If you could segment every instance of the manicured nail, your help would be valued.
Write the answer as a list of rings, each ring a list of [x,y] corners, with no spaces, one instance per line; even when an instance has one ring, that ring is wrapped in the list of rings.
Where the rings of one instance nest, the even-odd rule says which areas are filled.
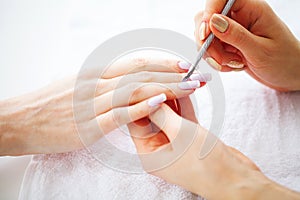
[[[178,66],[182,69],[186,70],[190,68],[191,66],[191,64],[187,62],[181,61],[179,63],[178,61]]]
[[[216,61],[212,58],[211,57],[207,57],[209,58],[206,58],[206,62],[215,69],[219,71],[223,70],[222,69],[222,66]]]
[[[240,69],[236,68],[238,69],[232,69],[233,72],[237,72],[244,71],[244,68],[238,68]]]
[[[204,40],[206,37],[206,33],[207,23],[206,22],[202,22],[199,29],[199,38],[200,40]]]
[[[197,80],[201,82],[207,82],[212,80],[212,77],[210,73],[206,73],[204,74],[192,74],[190,77],[190,78],[192,81]]]
[[[217,14],[213,14],[211,21],[214,28],[216,28],[219,32],[224,33],[227,29],[229,24],[228,24],[227,20],[224,19],[221,15]]]
[[[165,94],[161,94],[156,96],[155,96],[151,98],[148,100],[148,104],[150,107],[154,107],[157,106],[167,100],[167,98]]]
[[[227,67],[228,66],[232,68],[239,69],[244,67],[244,64],[238,61],[229,61],[231,62],[227,63]]]
[[[200,82],[198,81],[185,81],[187,82],[182,82],[178,83],[178,87],[183,90],[187,90],[199,88],[200,86]]]

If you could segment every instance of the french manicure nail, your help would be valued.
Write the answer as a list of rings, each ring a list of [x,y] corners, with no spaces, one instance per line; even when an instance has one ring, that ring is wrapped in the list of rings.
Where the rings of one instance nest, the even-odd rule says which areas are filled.
[[[213,14],[211,21],[214,28],[216,28],[219,32],[224,33],[227,29],[229,24],[228,24],[227,20],[226,20],[218,14]]]
[[[207,23],[206,22],[202,22],[199,29],[199,38],[200,40],[204,40],[206,37],[206,33]]]
[[[219,71],[223,70],[222,69],[222,67],[217,61],[210,57],[208,57],[207,59],[206,57],[206,62],[215,69]]]
[[[183,90],[187,90],[199,88],[200,86],[200,82],[198,81],[185,81],[187,82],[182,82],[178,83],[178,87]]]
[[[151,98],[148,100],[148,104],[150,107],[154,107],[157,106],[167,100],[167,98],[165,94],[161,94],[156,96],[155,96]]]
[[[190,68],[191,66],[191,64],[187,62],[181,61],[179,63],[178,61],[178,66],[182,69],[186,70]]]
[[[212,77],[210,73],[205,73],[203,74],[192,74],[190,77],[190,78],[192,81],[197,80],[201,82],[207,82],[212,80]]]
[[[239,69],[244,67],[244,64],[238,61],[229,61],[231,62],[227,63],[227,67],[228,66],[232,68]]]

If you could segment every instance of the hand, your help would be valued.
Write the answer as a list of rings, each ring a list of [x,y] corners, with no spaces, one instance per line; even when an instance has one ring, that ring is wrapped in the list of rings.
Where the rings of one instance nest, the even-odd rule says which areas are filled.
[[[179,116],[168,105],[164,104],[150,115],[151,122],[155,124],[161,131],[156,132],[151,132],[150,127],[148,133],[141,131],[146,129],[139,125],[130,124],[130,131],[145,170],[150,173],[163,179],[170,183],[178,185],[192,192],[209,199],[280,199],[299,198],[299,194],[291,191],[273,182],[265,177],[254,163],[237,150],[228,146],[223,143],[193,120],[191,121]],[[209,138],[215,139],[216,143],[206,157],[199,159],[200,152],[204,141]]]
[[[164,93],[169,101],[192,94],[196,88],[200,87],[200,76],[194,76],[194,80],[187,83],[180,83],[186,73],[189,66],[187,63],[179,62],[175,60],[151,59],[134,59],[120,61],[115,63],[99,78],[97,87],[93,84],[93,80],[88,76],[80,82],[79,89],[84,92],[88,88],[96,88],[95,96],[92,99],[84,95],[80,99],[77,103],[81,117],[80,122],[74,121],[73,96],[76,77],[67,78],[35,92],[0,102],[0,155],[18,155],[42,153],[54,153],[71,151],[81,148],[85,145],[90,145],[109,132],[120,126],[147,116],[152,112],[159,107],[159,104],[166,100],[163,95],[159,95]],[[95,113],[91,114],[86,112],[91,100],[94,104]],[[101,131],[92,129],[94,123],[97,123]],[[79,139],[78,126],[83,127],[84,131],[81,130]]]
[[[210,47],[206,56],[207,62],[216,69],[222,71],[228,71],[244,69],[247,73],[260,82],[270,87],[280,91],[291,91],[300,90],[300,61],[299,57],[300,53],[300,43],[290,31],[286,25],[279,19],[267,3],[261,0],[236,0],[228,17],[213,13],[221,13],[221,12],[227,0],[207,0],[205,11],[199,13],[195,18],[195,36],[198,44],[202,45],[211,30],[216,37],[213,43]]]

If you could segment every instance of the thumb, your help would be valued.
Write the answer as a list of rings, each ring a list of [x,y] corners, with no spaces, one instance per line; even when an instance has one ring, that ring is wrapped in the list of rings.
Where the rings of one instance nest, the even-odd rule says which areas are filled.
[[[176,137],[177,138],[183,143],[184,140],[192,140],[194,135],[199,128],[198,128],[197,124],[184,118],[180,116],[175,112],[167,105],[166,104],[162,104],[160,108],[156,111],[150,115],[150,120],[160,129],[164,132],[170,141],[174,141]],[[188,134],[189,136],[185,135]],[[184,139],[179,139],[182,138]]]
[[[257,45],[260,39],[259,37],[253,34],[241,25],[235,21],[223,15],[217,14],[213,14],[210,20],[210,28],[217,38],[218,38],[222,41],[231,45],[241,51],[244,55],[252,54],[257,51]]]

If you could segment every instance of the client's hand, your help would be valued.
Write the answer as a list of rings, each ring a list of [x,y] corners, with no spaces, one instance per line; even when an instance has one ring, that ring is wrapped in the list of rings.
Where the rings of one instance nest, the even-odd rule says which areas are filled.
[[[161,103],[167,99],[170,100],[186,96],[194,92],[196,88],[200,87],[200,76],[194,76],[194,80],[187,83],[181,83],[181,81],[187,71],[189,65],[183,62],[179,62],[175,60],[151,59],[132,59],[113,64],[99,79],[94,98],[91,98],[84,95],[80,96],[80,102],[76,102],[77,109],[80,113],[80,124],[74,120],[73,96],[76,77],[67,78],[35,92],[3,101],[0,102],[0,155],[18,155],[42,153],[52,153],[72,151],[83,147],[82,140],[84,140],[84,144],[88,145],[93,143],[105,134],[120,126],[147,116],[153,111],[158,108]],[[83,91],[90,87],[95,88],[92,81],[88,77],[80,82],[79,89]],[[89,106],[90,101],[94,102],[94,112],[93,115],[85,111]],[[101,132],[92,129],[94,122],[99,125]],[[84,133],[78,134],[78,126],[84,127]]]
[[[216,14],[221,12],[227,0],[207,0],[205,11],[199,13],[195,18],[195,36],[199,45],[202,45],[211,30],[215,34],[216,38],[208,50],[206,57],[207,62],[213,67],[220,71],[227,71],[238,70],[243,67],[251,76],[260,82],[272,88],[282,91],[291,91],[300,90],[300,58],[300,43],[291,32],[288,28],[276,15],[267,3],[261,0],[236,0],[229,14],[229,17]]]
[[[150,115],[150,120],[161,130],[156,133],[149,126],[147,133],[146,128],[139,124],[135,124],[131,123],[129,126],[132,137],[135,144],[145,170],[149,173],[162,178],[171,183],[179,185],[188,190],[209,199],[285,199],[298,196],[296,194],[272,182],[264,176],[253,162],[237,150],[226,145],[219,140],[213,135],[196,123],[194,119],[188,120],[178,115],[164,103],[161,107]],[[200,157],[200,151],[205,151],[210,152],[204,157]],[[203,145],[206,140],[211,141],[211,146]],[[182,113],[183,116],[190,113]]]

